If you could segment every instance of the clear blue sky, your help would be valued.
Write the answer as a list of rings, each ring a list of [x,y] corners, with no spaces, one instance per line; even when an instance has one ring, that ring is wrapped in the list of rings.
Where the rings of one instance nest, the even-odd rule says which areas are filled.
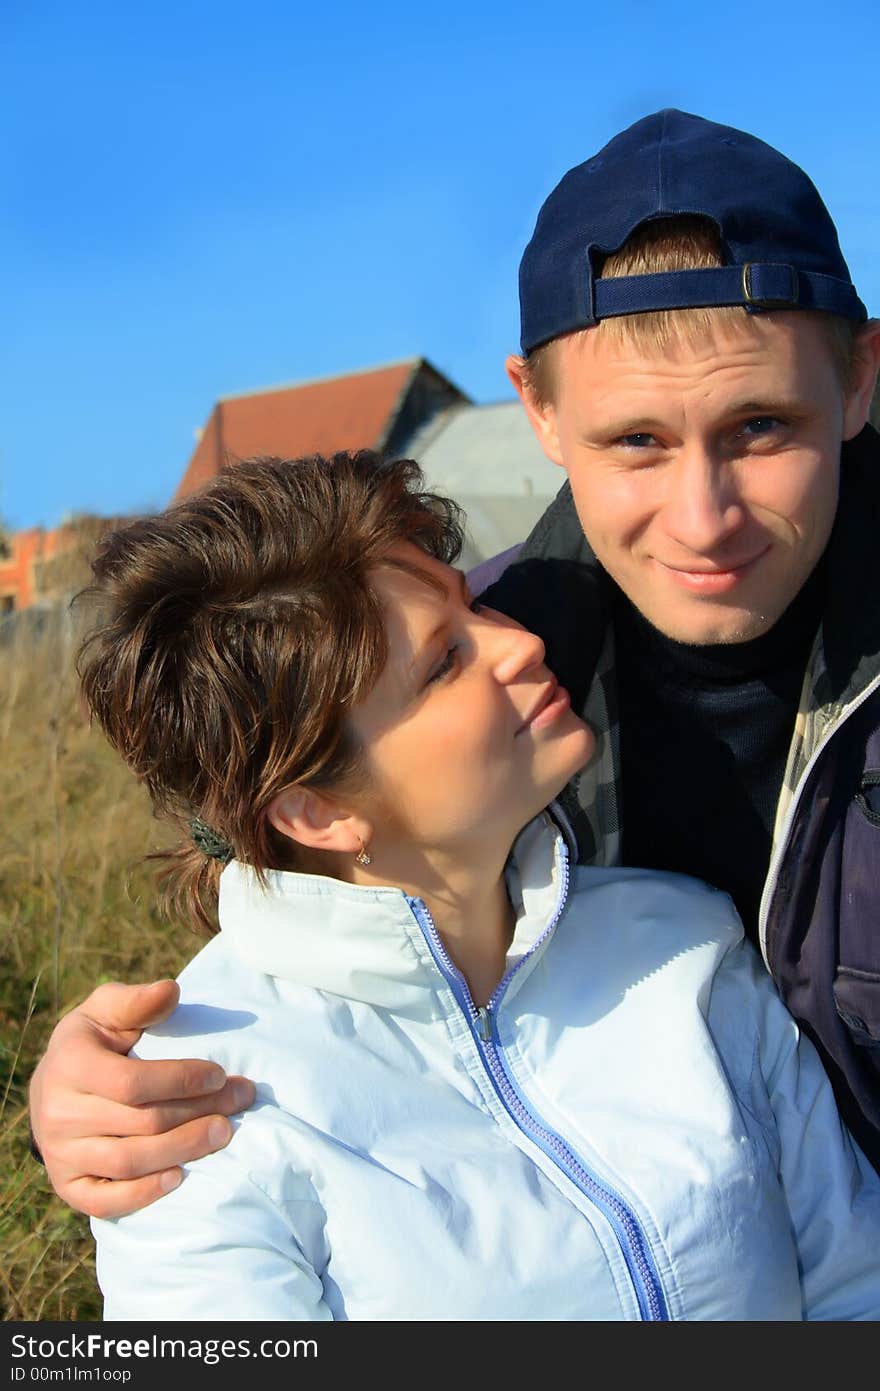
[[[279,0],[152,0],[151,4],[100,0],[4,0],[0,17],[0,248],[3,276],[0,365],[0,518],[15,527],[55,523],[72,510],[114,513],[162,506],[170,499],[213,402],[224,395],[424,354],[480,402],[510,395],[501,362],[517,341],[516,268],[541,201],[560,176],[630,122],[662,106],[676,106],[756,132],[808,169],[833,212],[853,275],[870,312],[880,314],[880,170],[878,166],[880,30],[876,0],[745,0],[722,6],[698,0],[521,3],[365,4]]]

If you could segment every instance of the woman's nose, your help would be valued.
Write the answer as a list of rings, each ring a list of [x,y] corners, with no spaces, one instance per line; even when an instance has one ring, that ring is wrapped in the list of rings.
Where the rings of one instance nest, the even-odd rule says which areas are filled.
[[[493,614],[493,618],[498,620],[493,661],[493,668],[497,680],[504,684],[514,681],[524,672],[543,663],[545,656],[545,645],[538,635],[524,628],[506,615]]]

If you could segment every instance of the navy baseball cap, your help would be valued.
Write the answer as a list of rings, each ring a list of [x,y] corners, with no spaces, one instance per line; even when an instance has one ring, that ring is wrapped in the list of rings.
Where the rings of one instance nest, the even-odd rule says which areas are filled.
[[[613,138],[598,154],[568,172],[545,201],[520,266],[521,346],[524,354],[558,335],[595,325],[602,318],[664,309],[740,305],[753,312],[775,309],[820,310],[862,322],[867,316],[841,252],[835,226],[813,183],[797,165],[752,135],[673,109],[647,116]],[[724,266],[599,279],[602,257],[618,249],[641,223],[677,215],[698,215],[711,219],[719,230],[725,261]]]

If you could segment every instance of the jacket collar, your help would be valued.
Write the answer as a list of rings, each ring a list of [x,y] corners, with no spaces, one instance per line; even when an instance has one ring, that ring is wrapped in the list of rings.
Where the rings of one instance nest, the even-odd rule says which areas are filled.
[[[270,871],[263,889],[252,868],[233,859],[221,874],[219,912],[221,931],[239,957],[262,973],[382,1007],[398,1010],[424,1009],[427,1000],[444,982],[414,909],[422,904],[395,887],[361,887],[318,875]],[[507,962],[508,970],[529,952],[561,909],[567,887],[567,855],[561,834],[546,812],[529,823],[516,839],[506,870],[508,888],[517,919]]]
[[[823,701],[844,703],[863,687],[880,671],[880,612],[875,593],[876,555],[880,517],[880,435],[869,425],[842,449],[839,509],[829,545],[827,595],[822,627],[822,645],[829,683],[828,691],[819,693]]]

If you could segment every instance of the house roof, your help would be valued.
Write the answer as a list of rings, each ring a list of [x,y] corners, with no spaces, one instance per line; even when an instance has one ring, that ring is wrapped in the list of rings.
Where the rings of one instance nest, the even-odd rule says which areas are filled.
[[[339,450],[369,447],[381,449],[388,439],[416,378],[429,373],[460,399],[467,399],[422,358],[413,358],[398,363],[319,380],[298,383],[222,398],[216,403],[176,493],[177,498],[188,495],[216,474],[228,457],[239,458],[262,454],[294,458],[315,453],[331,454]]]
[[[470,496],[536,497],[548,502],[565,482],[561,471],[545,457],[520,402],[514,401],[484,405],[463,404],[451,406],[415,433],[408,442],[408,450],[419,462],[429,482],[457,499]]]
[[[213,409],[176,495],[183,498],[216,474],[226,459],[268,454],[290,457],[367,447],[408,455],[419,461],[429,485],[461,502],[468,520],[464,564],[472,565],[524,538],[564,481],[561,472],[545,458],[519,401],[476,405],[422,357],[355,373],[222,398]]]
[[[466,535],[462,561],[466,569],[524,539],[564,482],[563,472],[545,457],[520,403],[516,400],[488,405],[454,404],[419,429],[408,442],[407,451],[420,463],[429,486],[454,498],[463,508],[466,518]]]

